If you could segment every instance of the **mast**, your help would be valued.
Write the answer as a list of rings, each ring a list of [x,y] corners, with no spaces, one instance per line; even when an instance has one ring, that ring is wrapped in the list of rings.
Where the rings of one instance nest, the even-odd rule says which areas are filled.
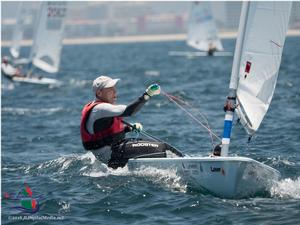
[[[232,125],[234,113],[234,108],[236,104],[236,92],[238,85],[239,73],[240,63],[245,35],[247,19],[248,19],[248,14],[250,3],[244,0],[242,7],[240,20],[238,34],[234,56],[233,64],[229,88],[229,92],[226,103],[224,107],[225,113],[224,126],[223,130],[222,145],[221,156],[226,156],[228,155]]]

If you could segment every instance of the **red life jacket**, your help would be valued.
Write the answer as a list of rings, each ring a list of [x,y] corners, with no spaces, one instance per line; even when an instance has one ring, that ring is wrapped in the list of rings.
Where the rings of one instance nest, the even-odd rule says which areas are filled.
[[[81,123],[80,130],[82,142],[85,149],[88,150],[97,149],[102,147],[106,145],[110,145],[114,144],[114,142],[118,141],[121,139],[125,138],[125,135],[124,126],[122,122],[122,117],[115,117],[113,118],[113,122],[111,126],[94,134],[90,134],[87,130],[86,127],[86,123],[89,117],[91,111],[96,105],[104,103],[105,102],[98,101],[94,101],[85,105],[82,111]]]

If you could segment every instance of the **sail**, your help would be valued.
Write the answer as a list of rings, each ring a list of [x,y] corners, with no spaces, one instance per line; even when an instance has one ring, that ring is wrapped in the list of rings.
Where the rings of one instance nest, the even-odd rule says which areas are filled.
[[[10,52],[11,54],[14,58],[18,58],[20,55],[20,48],[21,42],[23,38],[24,28],[25,23],[27,19],[26,17],[28,16],[28,10],[25,8],[23,3],[21,1],[18,6],[17,14],[17,18],[16,23],[14,27],[13,33],[12,44],[10,48]]]
[[[242,124],[245,128],[248,134],[252,135],[259,127],[268,109],[274,93],[280,65],[283,48],[287,31],[292,2],[249,2],[248,11],[246,21],[244,37],[239,65],[237,96],[237,107],[236,112]]]
[[[54,73],[58,72],[59,68],[61,51],[62,47],[62,42],[64,27],[64,22],[66,15],[67,8],[66,7],[67,2],[43,2],[39,13],[37,25],[35,32],[34,42],[32,48],[31,53],[32,63],[37,67],[45,71],[50,73]]]
[[[189,20],[188,25],[188,29],[187,44],[197,49],[204,51],[208,51],[210,47],[215,47],[219,51],[223,51],[223,47],[220,40],[218,36],[218,32],[213,18],[209,2],[193,2],[190,12]]]

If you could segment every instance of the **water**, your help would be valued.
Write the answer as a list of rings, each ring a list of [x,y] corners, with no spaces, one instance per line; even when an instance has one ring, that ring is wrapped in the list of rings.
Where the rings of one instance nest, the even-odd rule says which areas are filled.
[[[151,83],[158,82],[164,91],[183,98],[206,115],[213,130],[218,134],[222,133],[224,115],[222,108],[227,94],[232,62],[232,57],[202,57],[192,59],[168,56],[168,51],[190,50],[183,42],[139,43],[128,44],[64,46],[61,66],[61,70],[57,76],[64,84],[60,87],[46,87],[12,84],[2,77],[2,169],[2,192],[17,192],[24,182],[28,183],[33,193],[44,197],[40,202],[41,208],[34,216],[62,216],[63,222],[67,224],[87,223],[92,224],[254,224],[299,224],[300,200],[300,102],[299,53],[300,38],[287,38],[277,87],[270,109],[257,134],[249,145],[244,131],[239,125],[234,128],[232,136],[231,154],[251,157],[275,168],[281,172],[283,178],[266,193],[243,199],[223,199],[198,190],[192,190],[185,186],[181,178],[171,171],[156,170],[138,171],[131,174],[126,168],[115,170],[109,169],[84,150],[80,142],[79,126],[81,111],[84,104],[93,98],[91,87],[92,79],[101,74],[107,74],[122,80],[118,83],[119,103],[129,103],[142,94],[146,87]],[[210,138],[206,131],[191,120],[163,96],[157,96],[147,103],[139,113],[128,120],[132,122],[141,122],[145,130],[177,147],[187,154],[198,156],[207,155],[211,150]],[[10,207],[18,205],[18,201],[2,199],[2,224],[24,224],[25,222],[11,217],[24,214]],[[58,221],[49,219],[45,220],[25,221],[31,224],[54,224]],[[225,50],[234,51],[234,40],[224,40]],[[8,48],[2,48],[3,55],[8,53]],[[27,54],[29,50],[25,48],[23,54]]]

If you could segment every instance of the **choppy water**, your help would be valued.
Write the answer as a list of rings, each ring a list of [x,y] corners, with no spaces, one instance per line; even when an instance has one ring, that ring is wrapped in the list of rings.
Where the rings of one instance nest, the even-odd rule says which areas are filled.
[[[232,57],[202,57],[192,59],[168,56],[168,51],[191,50],[182,42],[140,43],[130,44],[65,46],[63,50],[61,70],[57,76],[64,84],[60,87],[45,87],[11,84],[2,77],[2,100],[1,105],[2,121],[2,192],[17,192],[24,182],[28,183],[33,193],[43,195],[40,211],[33,215],[46,216],[63,216],[62,222],[68,224],[187,224],[300,224],[300,103],[299,52],[300,38],[287,38],[277,87],[271,107],[259,131],[248,146],[244,130],[237,125],[233,131],[231,153],[251,157],[279,170],[283,176],[280,182],[272,187],[267,194],[243,199],[223,199],[200,191],[187,188],[179,176],[170,171],[156,170],[138,171],[132,174],[126,169],[111,170],[99,162],[89,153],[85,152],[81,144],[79,133],[79,123],[82,106],[93,97],[91,91],[92,80],[99,74],[108,74],[122,79],[118,86],[119,103],[129,103],[141,94],[150,83],[157,82],[161,85],[164,91],[183,98],[206,115],[214,131],[218,134],[222,133],[224,113],[222,109],[227,93],[232,61]],[[129,120],[143,123],[145,130],[174,145],[189,155],[207,155],[211,149],[209,135],[163,96],[155,97],[134,117]],[[2,198],[2,224],[53,224],[58,222],[53,220],[22,221],[11,217],[24,214],[10,208],[20,203]],[[234,40],[224,40],[225,50],[234,51]],[[2,48],[2,55],[8,54],[8,48]]]

